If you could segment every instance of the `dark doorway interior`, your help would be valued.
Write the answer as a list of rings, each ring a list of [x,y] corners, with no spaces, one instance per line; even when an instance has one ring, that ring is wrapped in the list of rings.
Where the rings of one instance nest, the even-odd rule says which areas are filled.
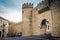
[[[46,19],[43,19],[41,23],[41,28],[42,28],[44,24],[46,27]]]
[[[1,30],[0,32],[0,38],[1,36]]]

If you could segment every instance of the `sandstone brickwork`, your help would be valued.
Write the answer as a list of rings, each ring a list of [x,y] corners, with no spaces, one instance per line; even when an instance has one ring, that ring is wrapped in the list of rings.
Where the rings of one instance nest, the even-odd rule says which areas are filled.
[[[32,22],[32,12],[31,12],[33,8],[33,4],[29,3],[25,3],[23,4],[22,13],[22,23],[23,33],[22,31],[24,37],[25,36],[30,36],[31,34],[31,26],[32,28],[31,24],[32,26],[31,20]]]
[[[42,35],[48,33],[46,34],[51,33],[52,35],[52,36],[56,37],[60,37],[60,0],[45,0],[40,3],[34,8],[32,3],[24,3],[22,6],[22,23],[21,24],[19,23],[15,24],[15,27],[13,24],[13,27],[11,26],[12,29],[10,30],[14,30],[10,33],[12,34],[16,34],[20,32],[22,32],[22,36],[31,36]]]
[[[40,3],[34,8],[31,8],[33,7],[28,4],[22,4],[26,6],[23,6],[22,11],[22,15],[23,19],[22,17],[23,22],[22,20],[23,24],[22,22],[23,31],[21,32],[23,32],[23,36],[37,35],[41,35],[47,33],[48,29],[47,31],[47,25],[46,27],[47,24],[42,26],[43,19],[44,21],[45,19],[47,23],[48,22],[49,25],[48,30],[49,28],[51,35],[52,33],[52,36],[60,37],[60,20],[59,22],[60,18],[60,7],[59,9],[60,5],[59,3],[60,1],[58,0],[45,0]],[[42,5],[43,5],[43,6],[42,7]],[[30,18],[31,18],[31,19],[30,20]]]

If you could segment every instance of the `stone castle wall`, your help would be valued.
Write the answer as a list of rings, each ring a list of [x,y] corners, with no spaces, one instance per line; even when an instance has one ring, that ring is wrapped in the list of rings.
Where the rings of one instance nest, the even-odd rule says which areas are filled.
[[[50,25],[49,25],[50,32],[52,34],[52,36],[55,36],[55,37],[60,37],[60,4],[59,3],[60,1],[59,0],[55,0],[53,1],[53,0],[50,0],[48,1],[48,0],[43,1],[40,3],[35,8],[33,8],[33,4],[30,3],[25,3],[22,5],[22,25],[19,24],[16,24],[16,26],[11,27],[12,29],[11,30],[13,30],[11,34],[15,34],[20,32],[22,32],[22,36],[36,36],[36,35],[42,35],[42,34],[48,33],[46,32],[47,27],[44,25],[42,26],[41,25],[43,20],[46,19],[49,22]],[[17,27],[16,27],[17,26]]]
[[[30,36],[31,34],[31,29],[32,25],[31,27],[32,22],[31,24],[32,19],[30,18],[32,18],[31,14],[32,16],[31,10],[32,12],[33,6],[30,2],[28,5],[26,4],[28,3],[24,4],[27,5],[27,6],[23,6],[22,13],[22,25],[23,33],[22,31],[24,37],[25,36]]]
[[[60,10],[59,12],[60,8],[59,9],[60,6],[58,1],[54,1],[56,2],[52,2],[50,9],[45,11],[43,8],[44,11],[40,11],[40,12],[39,14],[38,10],[41,9],[38,5],[37,8],[34,9],[32,13],[32,28],[33,32],[32,30],[33,34],[31,35],[40,35],[46,33],[46,27],[42,27],[42,29],[40,29],[42,20],[45,19],[49,22],[50,26],[51,33],[53,36],[60,37],[60,29],[59,31],[60,27],[60,24],[59,26],[60,22],[59,19],[60,21]]]
[[[33,15],[32,18],[33,16],[32,23],[33,35],[41,35],[45,33],[46,33],[46,32],[45,28],[47,27],[45,27],[41,28],[41,24],[42,20],[47,19],[45,20],[49,21],[50,27],[51,30],[52,24],[51,13],[50,9],[49,11],[44,12],[40,14],[39,15],[38,11],[32,13],[35,13],[31,15]],[[37,13],[36,14],[36,12],[37,12]]]
[[[52,30],[53,28],[52,32],[53,30],[52,34],[53,36],[57,36],[60,37],[60,3],[59,5],[60,1],[58,0],[51,4],[52,6],[51,7],[52,19],[53,25]]]

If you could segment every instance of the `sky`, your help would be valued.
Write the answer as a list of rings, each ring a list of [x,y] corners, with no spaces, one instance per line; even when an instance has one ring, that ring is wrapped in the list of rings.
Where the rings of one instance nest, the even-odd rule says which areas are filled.
[[[24,3],[28,3],[26,2],[30,3],[30,2],[34,4],[34,7],[40,2],[43,0],[0,0],[0,16],[10,21],[17,23],[22,21],[22,4]]]

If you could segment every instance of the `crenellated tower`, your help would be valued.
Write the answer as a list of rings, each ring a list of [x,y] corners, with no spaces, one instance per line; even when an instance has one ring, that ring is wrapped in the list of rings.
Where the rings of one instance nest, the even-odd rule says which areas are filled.
[[[23,25],[22,23],[23,34],[22,32],[23,36],[30,36],[31,34],[32,21],[32,14],[33,4],[31,3],[24,3],[22,6],[22,19]]]
[[[23,10],[25,8],[33,8],[33,4],[31,3],[24,3],[22,6]]]

